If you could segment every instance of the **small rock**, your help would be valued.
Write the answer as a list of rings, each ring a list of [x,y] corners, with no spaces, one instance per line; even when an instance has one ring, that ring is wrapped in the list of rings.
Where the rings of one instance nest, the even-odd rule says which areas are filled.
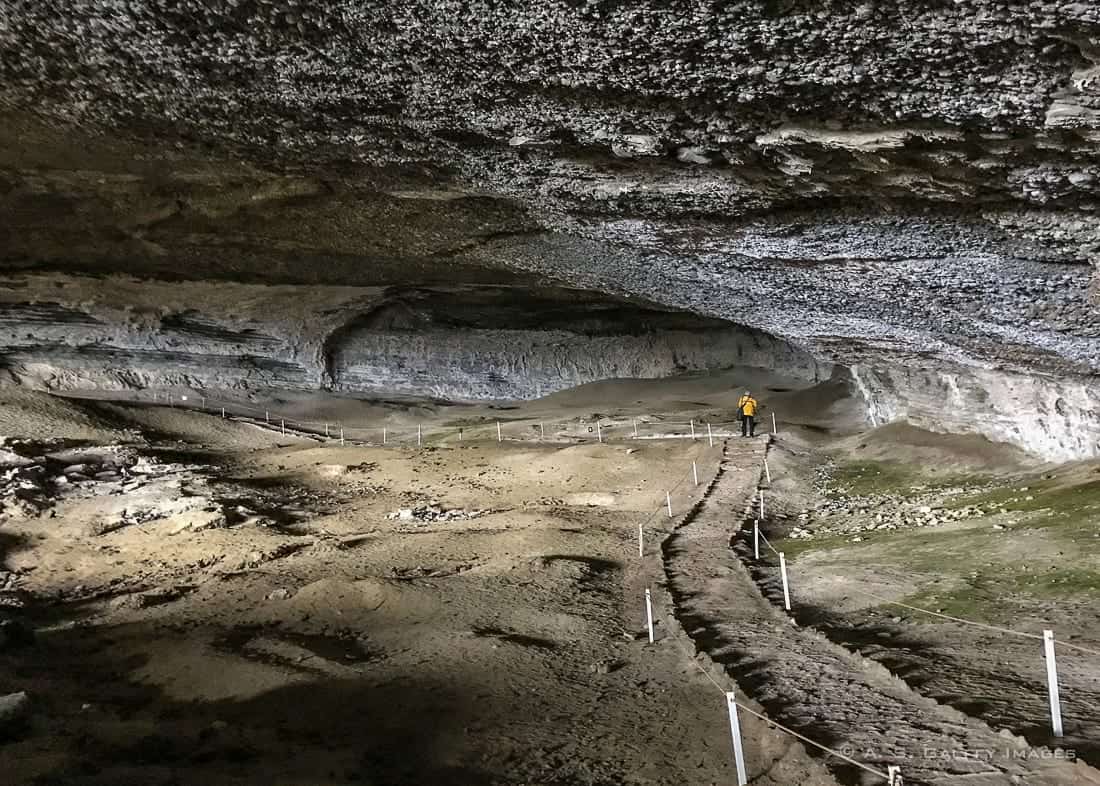
[[[0,696],[0,736],[10,735],[19,731],[23,728],[30,714],[30,700],[27,692],[19,692]]]
[[[182,587],[161,587],[140,594],[135,597],[140,608],[146,608],[171,602],[180,598],[188,591]]]
[[[590,673],[605,675],[610,673],[613,671],[616,664],[613,660],[602,660],[592,664],[589,668]]]
[[[285,588],[280,588],[269,593],[266,597],[269,600],[285,600],[291,597],[292,594],[290,590]]]

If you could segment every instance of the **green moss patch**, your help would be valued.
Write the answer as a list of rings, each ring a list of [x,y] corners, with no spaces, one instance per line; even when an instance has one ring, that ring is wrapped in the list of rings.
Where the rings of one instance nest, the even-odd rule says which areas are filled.
[[[1100,599],[1100,571],[1080,569],[1064,569],[1041,572],[1022,572],[1005,564],[981,573],[963,578],[946,589],[929,588],[906,598],[902,602],[919,608],[977,621],[1011,623],[1013,611],[1031,601],[1072,600],[1076,601]],[[935,618],[913,613],[914,621],[934,621]]]
[[[920,465],[885,461],[840,462],[834,469],[832,475],[832,485],[847,496],[864,496],[888,494],[906,497],[952,487],[971,487],[988,484],[988,477],[979,475],[962,475],[957,473],[939,474]]]

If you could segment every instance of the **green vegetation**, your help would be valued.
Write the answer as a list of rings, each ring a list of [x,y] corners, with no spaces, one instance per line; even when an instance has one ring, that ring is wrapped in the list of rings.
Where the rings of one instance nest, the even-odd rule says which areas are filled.
[[[987,484],[989,480],[986,476],[951,474],[939,475],[918,465],[884,461],[842,462],[836,466],[832,474],[832,483],[842,488],[848,496],[866,496],[876,494],[890,494],[905,497],[951,487],[971,487]]]
[[[930,527],[873,530],[800,539],[786,539],[775,544],[791,560],[812,562],[816,569],[842,575],[870,573],[891,577],[917,590],[902,603],[958,617],[1018,627],[1021,620],[1044,616],[1040,605],[1055,602],[1091,605],[1100,603],[1100,468],[1087,465],[1068,465],[1051,474],[993,478],[977,475],[962,476],[945,471],[937,475],[934,469],[891,462],[846,462],[834,467],[832,483],[843,497],[882,495],[907,502],[909,508],[923,504],[950,509],[979,509],[982,513]],[[855,522],[869,522],[880,508],[874,507],[852,515]],[[913,612],[909,615],[913,621],[933,622],[935,618]],[[853,510],[860,507],[859,499],[852,499]]]
[[[997,488],[981,494],[964,496],[951,502],[948,507],[963,507],[972,505],[999,510],[1000,506],[1015,511],[1035,511],[1048,509],[1058,513],[1100,512],[1100,479],[1074,485],[1067,485],[1052,479],[1045,479],[1017,486]]]
[[[870,544],[858,543],[850,543],[852,535],[831,535],[833,536],[816,537],[809,539],[797,539],[791,538],[783,539],[774,543],[777,549],[782,550],[789,559],[813,551],[824,551],[832,549],[849,548],[856,549],[861,546]],[[766,548],[761,544],[762,556]],[[751,538],[751,528],[750,528],[748,533]]]
[[[1032,603],[1062,599],[1091,603],[1100,602],[1100,538],[1091,537],[1098,527],[1091,522],[1089,536],[1075,541],[1073,562],[1057,556],[1060,542],[1082,531],[1077,527],[1047,523],[1042,533],[1036,532],[1023,542],[1013,540],[1012,529],[1032,529],[1024,522],[1006,531],[996,530],[985,520],[975,520],[976,526],[954,529],[927,528],[866,533],[862,542],[851,542],[851,534],[805,540],[789,539],[775,544],[793,561],[814,552],[816,565],[841,573],[880,566],[892,574],[903,573],[923,589],[902,601],[913,606],[978,621],[1014,623],[1013,615]],[[913,613],[913,620],[931,622],[934,618]],[[1075,564],[1081,567],[1059,567]]]
[[[977,495],[963,497],[950,502],[946,507],[976,506],[995,514],[1003,510],[1010,513],[1039,514],[1026,516],[1010,529],[1045,529],[1061,539],[1076,541],[1100,533],[1100,479],[1077,484],[1067,484],[1050,478],[1016,486],[999,488]]]
[[[1008,565],[1000,565],[986,572],[964,578],[961,584],[954,584],[948,589],[929,588],[904,599],[903,603],[953,616],[981,621],[1009,621],[1012,613],[1020,602],[1065,599],[1100,599],[1100,571],[1068,569],[1043,572],[1022,572]],[[914,615],[915,621],[921,621],[921,615]]]

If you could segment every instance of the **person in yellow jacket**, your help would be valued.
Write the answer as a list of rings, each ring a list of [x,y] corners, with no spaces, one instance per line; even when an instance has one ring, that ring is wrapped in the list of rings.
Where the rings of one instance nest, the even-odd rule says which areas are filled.
[[[738,408],[742,429],[741,437],[755,437],[755,417],[759,404],[749,391],[745,391],[738,401]]]

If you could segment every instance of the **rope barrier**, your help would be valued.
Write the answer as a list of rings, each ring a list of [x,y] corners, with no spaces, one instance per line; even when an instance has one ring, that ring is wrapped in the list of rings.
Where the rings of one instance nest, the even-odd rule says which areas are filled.
[[[1044,636],[962,618],[888,599],[870,592],[852,587],[847,587],[850,592],[873,599],[882,604],[895,606],[941,619],[990,631],[1044,642]],[[1100,657],[1100,650],[1055,639],[1054,645],[1062,648]],[[761,530],[760,536],[768,547],[775,553],[779,554]]]
[[[764,530],[760,530],[760,536],[763,541],[774,554],[778,556],[780,552],[774,548],[774,547],[766,537],[763,531]]]
[[[891,605],[926,614],[931,616],[1004,634],[1008,634],[1039,641],[1043,641],[1044,637],[1038,634],[1034,634],[956,617],[884,598],[880,596],[855,588],[847,588],[852,592],[868,597],[887,605]],[[1100,651],[1079,645],[1075,645],[1055,639],[1055,645],[1091,654],[1100,656]]]
[[[889,781],[889,774],[875,769],[840,752],[830,748],[786,727],[743,704],[735,701],[737,707],[769,725],[814,747],[838,758],[884,780]],[[723,695],[727,692],[701,664],[692,656],[691,661],[698,669]]]
[[[666,504],[660,504],[640,523],[640,527],[645,527],[656,517],[663,511],[666,511]],[[689,477],[693,477],[693,473],[689,470],[666,492],[670,495],[679,490],[679,489]],[[701,458],[703,454],[709,449],[709,446],[703,446],[700,451],[696,454],[695,459]]]
[[[886,781],[890,781],[890,775],[860,762],[842,753],[817,742],[776,722],[736,701],[737,706],[757,718],[782,731],[800,740],[865,771]]]
[[[739,702],[734,701],[737,707],[772,727],[778,730],[884,780],[889,780],[889,775],[873,768],[811,739],[772,720]],[[289,419],[276,412],[275,415],[282,425],[297,426],[325,426],[332,425],[346,432],[367,431],[370,429],[343,426],[340,421],[323,422],[319,421],[300,421]],[[271,415],[271,410],[261,409],[238,403],[203,397],[206,401],[216,405],[227,404],[238,409],[264,413],[266,421]],[[708,680],[725,696],[726,690],[692,656],[691,661]],[[695,473],[688,471],[666,492],[670,495],[677,491]],[[658,505],[642,523],[643,528],[665,509],[665,505]],[[762,532],[760,534],[767,546],[775,553],[779,553]],[[700,458],[711,446],[705,445],[697,453],[696,458]],[[727,438],[733,436],[732,423],[730,433],[725,435],[715,434],[715,436]],[[661,423],[661,425],[690,425],[688,424]],[[454,429],[452,433],[459,433],[467,429]],[[567,423],[558,425],[571,425]]]
[[[860,769],[886,781],[890,781],[890,775],[867,765],[813,740],[772,720],[739,702],[735,701],[736,706],[772,727],[795,738],[842,760]],[[697,660],[689,655],[689,659],[699,670],[724,696],[727,692]],[[669,493],[676,491],[693,473],[688,472],[670,489]],[[643,523],[643,526],[665,509],[665,505],[659,505]],[[704,447],[699,456],[709,448]],[[775,549],[768,542],[769,548]]]
[[[228,416],[249,417],[240,413],[256,413],[272,420],[284,421],[286,426],[299,430],[320,432],[326,425],[345,430],[346,436],[353,438],[358,434],[368,441],[373,441],[370,435],[378,428],[350,426],[339,420],[327,421],[303,421],[275,410],[262,408],[239,402],[195,394],[188,394],[204,400],[205,406],[201,408],[190,401],[182,402],[183,395],[175,397],[165,393],[168,404],[174,406],[181,405],[193,411],[202,411],[224,405]],[[590,428],[595,429],[597,421],[605,431],[614,428],[633,428],[633,424],[617,423],[604,424],[603,418],[591,421],[559,422],[547,425],[561,429],[577,428],[585,423],[591,423]],[[739,426],[736,422],[699,421],[700,425],[708,423],[717,430],[713,434],[713,438],[725,438],[735,436]],[[638,422],[637,426],[650,426],[656,429],[664,429],[681,427],[688,428],[692,422],[656,420]],[[491,429],[493,424],[481,424],[469,427],[457,427],[439,430],[435,436],[457,435],[461,433],[475,431],[480,428]],[[690,434],[659,434],[633,437],[629,439],[668,438],[688,438]],[[153,404],[160,404],[159,393],[153,390]],[[135,403],[148,403],[136,396],[131,400]],[[424,438],[430,433],[424,430]],[[720,429],[727,429],[723,434]]]

